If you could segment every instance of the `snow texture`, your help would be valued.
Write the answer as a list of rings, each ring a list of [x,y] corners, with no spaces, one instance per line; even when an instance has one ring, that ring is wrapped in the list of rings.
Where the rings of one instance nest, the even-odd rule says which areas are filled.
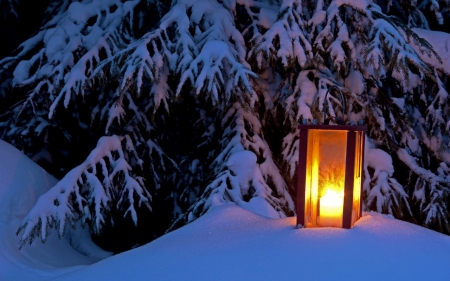
[[[268,146],[262,135],[260,122],[250,108],[243,108],[240,103],[235,103],[222,119],[223,126],[230,124],[224,128],[224,132],[220,144],[223,148],[215,158],[211,166],[213,173],[213,179],[208,185],[202,195],[189,209],[186,215],[182,215],[177,219],[190,222],[196,219],[213,207],[229,204],[231,202],[243,208],[268,217],[275,218],[285,217],[288,213],[293,213],[294,204],[287,190],[286,183],[276,167]]]
[[[81,280],[257,280],[289,280],[298,273],[300,263],[303,278],[307,280],[361,280],[362,276],[367,280],[446,280],[448,276],[447,264],[450,259],[450,237],[412,224],[396,220],[391,217],[374,213],[366,213],[352,230],[329,228],[307,229],[294,229],[295,217],[279,219],[269,219],[230,204],[210,209],[203,217],[146,245],[112,257],[93,246],[84,230],[73,231],[63,239],[58,239],[56,233],[52,233],[45,244],[34,244],[19,251],[17,247],[19,239],[13,234],[25,214],[23,210],[32,206],[39,195],[47,190],[56,181],[24,155],[10,145],[0,141],[0,262],[0,281]],[[251,152],[241,152],[227,162],[231,168],[238,169],[241,165],[239,157]],[[255,203],[252,210],[258,213],[266,212],[265,206],[258,209]],[[249,170],[244,170],[238,180],[246,180]],[[348,263],[357,262],[357,266],[348,271]],[[245,157],[245,161],[252,161],[252,157]],[[103,258],[107,258],[100,262],[93,263]],[[271,260],[267,267],[267,259]]]
[[[82,164],[72,170],[46,193],[39,197],[38,201],[25,218],[19,228],[18,233],[22,232],[21,247],[26,243],[31,243],[38,235],[44,243],[48,235],[49,225],[57,228],[60,236],[64,235],[67,223],[73,224],[78,221],[85,223],[92,223],[94,232],[99,232],[104,222],[104,215],[111,207],[111,200],[118,198],[117,206],[122,203],[128,206],[123,216],[130,215],[134,223],[137,224],[137,216],[134,201],[138,199],[138,205],[144,204],[150,209],[151,194],[143,187],[143,181],[138,177],[133,177],[130,173],[131,168],[126,160],[122,146],[123,137],[114,136],[102,137],[98,142],[97,146]],[[123,175],[123,183],[120,190],[113,184],[115,178],[119,174]],[[129,139],[125,137],[127,150],[134,151]],[[101,168],[102,182],[97,175],[97,164]],[[119,155],[114,158],[113,153]],[[106,161],[111,164],[106,165]]]
[[[450,74],[450,63],[448,63],[450,60],[450,34],[443,32],[428,30],[416,28],[411,29],[416,33],[422,38],[428,41],[433,47],[434,51],[439,54],[440,60],[434,57],[431,57],[425,54],[421,55],[421,58],[426,62],[430,64],[439,69],[443,70],[448,74]],[[413,46],[419,54],[423,54],[417,45],[413,45]]]
[[[0,280],[4,281],[37,280],[43,280],[75,270],[111,255],[99,249],[90,239],[89,231],[78,226],[76,229],[69,229],[63,239],[59,239],[57,233],[51,232],[45,244],[37,243],[18,251],[19,239],[15,233],[26,213],[36,202],[37,198],[57,182],[55,179],[22,153],[7,143],[0,141],[0,262]]]
[[[67,281],[72,280],[235,280],[291,280],[301,272],[300,279],[309,280],[406,280],[446,280],[448,276],[447,264],[450,259],[450,237],[412,224],[396,220],[391,217],[374,213],[366,213],[352,230],[329,228],[305,229],[294,229],[295,218],[273,219],[262,217],[236,206],[225,205],[213,209],[196,221],[141,247],[104,260],[100,262],[57,277],[51,280]],[[358,265],[349,268],[349,263]]]

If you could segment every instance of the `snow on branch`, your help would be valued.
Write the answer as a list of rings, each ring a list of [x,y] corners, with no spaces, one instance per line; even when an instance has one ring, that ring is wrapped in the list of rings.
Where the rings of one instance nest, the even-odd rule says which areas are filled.
[[[167,104],[171,91],[167,84],[170,75],[181,75],[176,91],[177,96],[187,82],[191,82],[197,93],[207,93],[215,103],[223,96],[224,100],[228,100],[233,87],[239,86],[251,93],[253,93],[250,83],[250,77],[256,77],[245,59],[245,42],[240,32],[236,29],[231,11],[224,7],[227,3],[222,4],[216,1],[207,1],[179,0],[162,19],[158,29],[146,34],[141,38],[99,65],[95,71],[93,77],[104,75],[119,75],[120,85],[120,93],[134,87],[139,96],[146,80],[152,85],[149,95],[153,97],[154,111],[158,108],[161,103]]]
[[[100,64],[92,75],[94,78],[106,75],[115,75],[119,74],[121,81],[119,89],[120,92],[125,92],[134,87],[138,96],[141,95],[141,91],[145,80],[151,83],[152,87],[149,94],[153,99],[154,110],[156,110],[163,101],[167,109],[167,101],[169,98],[170,89],[168,88],[167,81],[169,75],[169,71],[178,68],[183,69],[192,61],[192,57],[198,52],[196,46],[188,32],[189,21],[185,12],[180,11],[180,5],[177,5],[163,18],[161,26],[156,30],[146,34],[140,39],[132,43],[125,49]],[[176,38],[169,38],[167,28],[175,26],[174,34],[181,34]],[[179,53],[173,53],[173,49],[181,52]]]
[[[186,9],[191,12],[189,19],[189,27],[194,30],[192,35],[195,43],[199,51],[188,65],[184,69],[179,67],[176,71],[182,75],[176,93],[179,94],[185,83],[189,80],[197,93],[204,92],[211,96],[213,103],[219,102],[221,94],[225,95],[222,97],[226,102],[231,95],[233,88],[238,86],[252,95],[254,95],[251,85],[250,77],[257,77],[251,70],[250,66],[246,61],[246,47],[242,35],[236,28],[233,15],[227,7],[224,7],[227,3],[222,4],[216,1],[202,0],[200,1],[178,1],[184,4]]]
[[[222,119],[223,133],[220,144],[223,148],[211,164],[213,179],[208,185],[198,201],[194,203],[186,213],[185,221],[189,222],[194,220],[213,207],[229,203],[233,203],[260,214],[271,217],[284,217],[293,213],[294,204],[287,190],[287,186],[272,158],[271,152],[262,135],[260,122],[251,109],[243,106],[239,103],[234,103]]]
[[[290,67],[296,61],[301,67],[305,66],[307,62],[313,58],[312,48],[309,36],[306,29],[306,22],[304,22],[305,17],[303,14],[301,1],[296,1],[283,1],[282,8],[277,20],[264,35],[256,38],[254,47],[249,52],[248,57],[257,62],[257,66],[261,69],[265,68],[268,62],[271,66],[280,59],[282,64],[285,68]]]
[[[449,95],[444,84],[441,80],[436,70],[435,69],[434,73],[437,84],[438,92],[434,95],[433,99],[429,104],[426,110],[425,114],[425,120],[427,120],[427,124],[424,124],[427,130],[431,135],[438,136],[442,137],[442,134],[449,130],[450,119],[449,112],[450,109],[448,103],[449,99]],[[426,140],[425,143],[431,150],[436,152],[441,149],[442,143],[437,143],[436,141]],[[446,128],[445,131],[440,128]]]
[[[450,1],[446,0],[442,1],[432,0],[421,0],[423,1],[419,1],[418,8],[422,10],[426,10],[427,9],[430,11],[434,12],[436,21],[441,25],[445,24],[444,23],[444,19],[442,13],[440,12],[445,10],[445,8],[440,8],[439,2],[445,4],[444,7],[446,6],[447,10],[446,12],[448,12],[448,8],[450,5]]]
[[[311,23],[313,27],[312,32],[317,32],[317,35],[314,39],[313,44],[316,49],[320,51],[329,53],[334,67],[337,72],[347,69],[347,65],[349,61],[355,64],[357,57],[355,45],[352,40],[350,40],[349,30],[346,23],[342,19],[339,10],[340,6],[357,10],[363,10],[367,8],[368,3],[365,1],[332,1],[325,12],[319,9],[316,10]]]
[[[394,170],[391,156],[386,152],[380,149],[374,148],[373,141],[367,138],[365,148],[365,158],[364,169],[365,177],[363,185],[363,190],[367,197],[366,202],[368,208],[372,209],[371,206],[374,205],[377,212],[390,214],[392,215],[399,210],[403,209],[404,205],[408,211],[408,215],[412,215],[408,200],[408,196],[404,189],[393,176]]]
[[[230,7],[238,21],[237,25],[242,29],[242,34],[247,41],[253,41],[262,35],[260,29],[269,29],[276,20],[279,9],[278,2],[239,0],[235,3],[231,2]],[[243,21],[238,19],[246,19]]]
[[[22,234],[20,242],[20,247],[27,243],[31,244],[36,237],[40,237],[44,243],[48,235],[48,228],[53,227],[58,229],[59,236],[63,235],[67,223],[73,223],[78,220],[91,224],[94,232],[98,233],[105,222],[105,216],[115,201],[119,205],[130,204],[123,216],[130,215],[134,223],[138,223],[135,207],[135,199],[138,199],[138,206],[144,205],[150,209],[151,194],[145,189],[143,179],[132,174],[132,169],[127,160],[123,147],[128,150],[134,150],[130,137],[104,136],[99,140],[96,148],[92,151],[84,162],[70,171],[66,176],[47,192],[40,196],[36,204],[24,219],[17,232]]]
[[[369,4],[365,1],[331,1],[327,9],[322,1],[318,1],[315,5],[314,11],[309,11],[312,16],[304,13],[305,9],[303,1],[298,0],[296,1],[283,1],[278,19],[270,28],[266,33],[255,40],[255,45],[248,55],[257,62],[258,68],[264,68],[267,63],[272,65],[279,60],[285,68],[293,67],[296,62],[302,69],[312,64],[319,63],[324,59],[319,59],[318,55],[325,53],[329,55],[337,71],[346,69],[349,62],[355,62],[357,58],[355,46],[349,35],[349,30],[340,15],[339,9],[342,5],[359,11],[365,9]]]
[[[255,95],[250,82],[249,77],[258,77],[252,72],[249,67],[246,67],[241,63],[236,60],[227,44],[221,41],[208,41],[203,47],[200,53],[192,62],[187,70],[182,74],[177,91],[178,95],[186,81],[190,80],[196,90],[197,94],[203,92],[207,92],[211,94],[213,103],[220,102],[220,93],[225,93],[224,101],[229,100],[234,87],[238,87],[241,83],[244,89],[248,91],[251,95]]]
[[[416,80],[422,79],[426,76],[434,80],[433,70],[420,58],[411,45],[411,38],[418,43],[415,33],[405,30],[400,26],[393,24],[389,17],[375,11],[371,11],[371,19],[372,25],[368,35],[370,43],[365,51],[364,65],[368,68],[371,73],[377,77],[383,76],[388,72],[392,72],[393,77],[397,79],[402,85],[405,91],[409,91],[417,85]],[[437,54],[428,46],[424,46],[428,51],[429,56],[433,55],[437,57]],[[418,74],[414,74],[411,69],[417,69]]]
[[[415,27],[430,30],[429,20],[433,21],[434,20],[440,25],[444,25],[444,18],[448,18],[448,10],[450,6],[450,0],[417,0],[413,1],[391,0],[387,1],[383,0],[375,0],[374,2],[380,5],[381,10],[386,14],[398,17],[410,28],[414,28]],[[434,12],[434,19],[430,13],[430,12]],[[423,13],[426,12],[427,16]]]
[[[296,90],[293,91],[286,99],[283,104],[285,108],[285,118],[296,128],[291,128],[290,132],[283,138],[282,149],[283,158],[286,162],[289,168],[289,175],[292,179],[297,168],[298,162],[298,153],[299,141],[298,139],[299,131],[296,125],[299,123],[298,120],[309,120],[311,123],[314,118],[311,109],[312,104],[318,94],[318,90],[314,82],[309,80],[308,75],[313,72],[307,71],[303,71],[298,75]]]
[[[416,182],[413,197],[419,204],[421,214],[425,217],[423,224],[428,227],[433,226],[438,226],[441,230],[450,231],[450,217],[448,213],[447,201],[450,195],[450,183],[445,175],[437,175],[426,169],[425,169],[418,164],[416,159],[412,156],[404,149],[398,149],[397,155],[418,178]],[[447,175],[448,173],[448,167],[447,169]]]
[[[352,79],[353,84],[342,86],[332,77],[323,72],[315,70],[303,70],[298,75],[296,80],[294,89],[285,94],[282,104],[284,109],[286,122],[291,125],[290,131],[283,137],[282,150],[283,158],[287,165],[289,170],[288,175],[293,178],[297,168],[298,162],[298,138],[299,132],[297,125],[304,120],[311,123],[315,120],[320,123],[324,123],[324,106],[327,105],[327,111],[332,118],[330,122],[335,124],[336,118],[340,118],[346,122],[350,122],[357,123],[365,117],[365,113],[362,109],[366,106],[357,95],[353,95],[352,93],[361,89],[356,88],[363,83],[357,78]],[[347,107],[344,113],[341,97],[337,91],[331,91],[332,87],[336,87],[340,89],[346,100]],[[357,73],[352,75],[358,76]]]
[[[46,89],[52,103],[49,114],[51,118],[58,103],[63,100],[64,106],[68,106],[72,93],[84,95],[85,87],[89,77],[100,62],[122,49],[131,38],[121,27],[131,24],[133,8],[138,4],[139,0],[129,1],[112,0],[106,1],[97,0],[93,1],[72,2],[66,11],[57,15],[54,19],[50,20],[38,34],[20,45],[21,50],[17,56],[3,59],[0,64],[6,67],[15,65],[13,82],[13,86],[24,86],[29,85],[33,86],[39,82],[46,81],[53,86]],[[32,52],[39,43],[45,45],[36,53]],[[31,58],[27,59],[30,54]],[[56,95],[54,91],[58,91]]]

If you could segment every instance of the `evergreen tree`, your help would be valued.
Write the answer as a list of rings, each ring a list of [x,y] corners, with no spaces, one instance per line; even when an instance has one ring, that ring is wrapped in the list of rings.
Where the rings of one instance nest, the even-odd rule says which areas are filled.
[[[366,209],[390,214],[450,234],[448,163],[449,128],[447,74],[426,63],[422,58],[439,59],[432,47],[408,28],[420,25],[416,17],[405,23],[387,14],[382,8],[371,1],[331,0],[286,0],[282,1],[216,0],[141,1],[98,0],[68,1],[52,1],[46,12],[47,19],[38,33],[20,45],[17,54],[1,61],[0,79],[12,82],[12,91],[3,83],[4,101],[9,107],[0,117],[0,136],[18,147],[62,180],[40,198],[21,225],[22,245],[39,237],[45,241],[48,227],[56,227],[62,236],[66,224],[79,220],[89,225],[95,236],[118,230],[118,225],[137,225],[137,232],[146,224],[147,241],[136,239],[127,246],[145,243],[169,230],[193,221],[214,206],[232,203],[271,217],[293,216],[298,146],[298,123],[303,120],[322,122],[324,105],[332,116],[353,124],[362,120],[368,125],[363,201]],[[336,89],[343,93],[348,106],[344,107]]]
[[[381,7],[383,12],[390,15],[394,15],[398,17],[406,23],[408,27],[415,27],[449,32],[450,12],[450,1],[446,0],[416,0],[412,1],[398,0],[376,0],[375,2]]]

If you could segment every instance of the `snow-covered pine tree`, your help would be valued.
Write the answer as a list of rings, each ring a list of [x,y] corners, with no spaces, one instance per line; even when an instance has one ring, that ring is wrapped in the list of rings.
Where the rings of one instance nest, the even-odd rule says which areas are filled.
[[[207,165],[200,165],[197,159],[193,169],[203,168],[203,170],[209,171],[209,175],[205,176],[207,185],[201,184],[201,193],[197,189],[194,194],[189,185],[183,191],[179,199],[184,203],[188,202],[189,208],[177,218],[173,225],[172,229],[190,222],[198,218],[213,206],[224,204],[231,202],[247,209],[268,217],[277,218],[293,215],[294,205],[288,192],[287,185],[274,161],[270,148],[263,135],[261,123],[256,109],[237,101],[228,110],[224,116],[220,114],[204,134],[204,142],[197,147],[202,149],[195,155],[200,158],[206,149],[207,153],[205,158]],[[215,144],[219,140],[219,145]]]
[[[3,138],[15,145],[56,175],[65,175],[59,184],[42,197],[25,221],[22,244],[39,236],[45,241],[48,226],[57,227],[62,235],[67,221],[82,220],[90,225],[93,233],[98,234],[106,228],[111,228],[124,217],[137,223],[137,212],[143,208],[152,209],[151,201],[157,199],[161,184],[177,166],[159,147],[157,129],[151,120],[152,114],[145,114],[153,106],[149,96],[139,96],[122,89],[113,76],[98,74],[93,77],[93,72],[98,64],[125,48],[132,41],[133,27],[144,23],[134,18],[134,13],[163,6],[135,1],[93,1],[77,2],[64,1],[52,3],[47,12],[52,17],[36,35],[21,45],[17,56],[2,59],[3,75],[13,69],[13,85],[16,90],[15,103],[2,117]]]
[[[450,1],[446,0],[417,0],[413,1],[397,0],[375,0],[374,2],[380,6],[385,14],[397,16],[411,28],[415,27],[427,29],[440,30],[449,32],[448,24],[450,20]]]
[[[38,33],[22,44],[16,55],[1,60],[1,77],[12,76],[13,90],[7,94],[11,108],[1,115],[0,126],[2,136],[63,179],[41,198],[22,224],[22,244],[39,237],[45,241],[48,227],[55,227],[62,233],[67,222],[81,220],[90,225],[93,233],[119,231],[113,223],[123,220],[147,224],[149,240],[195,219],[214,206],[230,203],[273,217],[293,215],[298,141],[297,124],[302,120],[321,119],[324,104],[332,115],[354,123],[362,119],[369,127],[365,166],[364,199],[366,209],[386,213],[449,233],[448,128],[447,74],[425,63],[420,56],[439,59],[429,44],[420,38],[398,19],[386,15],[381,8],[369,0],[286,0],[282,1],[214,0],[141,1],[98,0],[68,1],[53,1],[47,10],[48,19]],[[348,107],[345,113],[337,91],[327,91],[338,88],[346,98]]]
[[[264,35],[255,39],[255,45],[250,53],[259,69],[274,68],[284,68],[286,74],[280,91],[279,102],[287,122],[292,125],[283,142],[283,154],[292,179],[297,162],[298,133],[295,125],[302,119],[318,119],[323,105],[328,104],[331,114],[340,117],[333,112],[342,106],[338,96],[328,95],[329,100],[325,103],[324,99],[329,88],[337,85],[347,98],[348,110],[345,114],[348,122],[356,122],[362,118],[369,127],[364,188],[366,208],[395,215],[400,218],[412,220],[441,231],[449,232],[449,215],[446,209],[449,203],[448,164],[446,160],[448,134],[447,129],[448,116],[447,111],[448,95],[441,79],[446,80],[447,75],[425,64],[410,45],[421,46],[420,51],[439,60],[430,45],[422,40],[397,19],[384,15],[379,7],[369,1],[331,1],[327,6],[325,1],[317,1],[316,6],[306,1],[289,1],[282,5],[278,19]]]
[[[115,204],[119,207],[130,205],[126,212],[136,221],[133,199],[137,196],[140,202],[148,203],[153,198],[151,180],[166,178],[166,183],[182,174],[172,175],[177,165],[167,157],[174,168],[164,173],[142,172],[142,167],[166,166],[161,159],[166,155],[151,137],[154,126],[164,126],[178,115],[169,108],[176,107],[177,99],[188,99],[183,93],[194,96],[217,109],[218,116],[227,114],[230,100],[239,100],[242,106],[252,107],[256,95],[252,89],[250,77],[254,76],[245,59],[246,51],[243,37],[235,27],[232,9],[217,2],[205,1],[180,1],[172,6],[157,28],[145,34],[136,40],[132,40],[134,17],[137,13],[139,2],[86,1],[81,3],[75,2],[60,11],[60,18],[55,17],[47,26],[65,29],[60,32],[44,29],[32,41],[23,43],[24,50],[18,55],[28,55],[32,44],[51,42],[53,33],[57,36],[48,48],[53,49],[60,43],[55,55],[45,49],[28,60],[14,57],[3,60],[4,66],[15,68],[13,83],[18,87],[29,87],[33,89],[25,101],[18,104],[9,114],[15,116],[4,123],[4,137],[13,142],[16,136],[48,139],[47,131],[54,126],[63,131],[71,144],[70,137],[78,135],[80,130],[86,130],[92,140],[104,134],[111,136],[100,138],[98,144],[84,162],[73,169],[50,191],[42,198],[24,221],[22,243],[29,242],[38,236],[45,240],[47,226],[55,226],[63,233],[66,220],[82,219],[91,224],[94,232],[98,232],[105,224],[104,216],[110,213]],[[245,195],[249,201],[252,197],[266,198],[275,206],[278,217],[293,213],[293,204],[286,190],[286,186],[271,158],[270,149],[256,142],[256,153],[266,153],[262,175],[253,182],[259,192]],[[141,152],[134,154],[136,142],[158,153],[159,159],[142,159]],[[159,131],[155,136],[161,140],[167,137],[183,137],[178,133]],[[43,154],[34,152],[29,148],[36,143],[28,139],[21,147],[34,156]],[[36,110],[36,100],[47,98],[46,109]],[[66,39],[69,45],[64,48],[62,38],[68,29],[74,39]],[[70,117],[75,128],[74,132],[69,132],[64,128]],[[17,124],[25,110],[29,110],[27,123]],[[170,87],[169,82],[178,76],[178,87]],[[146,182],[135,176],[139,172],[147,175]],[[120,167],[123,183],[117,177],[116,167]],[[179,192],[166,187],[164,195]],[[71,48],[70,40],[76,40],[77,49]],[[245,149],[234,144],[233,151]],[[126,194],[125,201],[120,197],[113,194]],[[91,11],[90,15],[81,13],[87,8]],[[222,160],[226,161],[231,155],[222,155]],[[133,153],[124,153],[130,146]],[[175,149],[174,158],[181,158]],[[127,180],[133,183],[131,187],[127,187]],[[210,177],[220,172],[217,168]],[[212,151],[221,154],[215,146]],[[58,60],[52,62],[50,54]],[[234,189],[240,191],[235,182]],[[172,151],[166,145],[165,151]],[[61,59],[68,56],[70,60]],[[244,122],[241,115],[239,121]]]

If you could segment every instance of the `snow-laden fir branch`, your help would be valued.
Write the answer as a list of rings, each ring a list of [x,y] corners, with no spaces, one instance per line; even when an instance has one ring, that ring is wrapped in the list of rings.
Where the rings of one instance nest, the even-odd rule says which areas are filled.
[[[428,170],[421,167],[416,159],[409,154],[408,151],[404,149],[400,149],[397,153],[398,157],[410,168],[412,173],[418,175],[419,177],[414,187],[413,199],[419,204],[421,213],[424,217],[424,225],[429,227],[437,225],[441,231],[450,232],[450,217],[447,210],[448,208],[450,192],[450,184],[448,180],[448,177],[450,170],[447,164],[443,162],[440,165],[439,174],[435,174]]]
[[[287,186],[274,161],[269,146],[263,138],[261,124],[252,109],[238,102],[233,104],[222,119],[222,126],[223,134],[220,141],[220,149],[211,165],[212,179],[198,200],[181,216],[174,222],[173,227],[181,220],[185,223],[193,221],[215,206],[232,203],[253,211],[268,210],[263,215],[274,217],[284,217],[294,213],[294,204],[287,190]],[[261,205],[267,205],[264,209]]]
[[[406,2],[408,1],[388,0],[390,1],[380,0],[376,0],[373,2],[380,6],[380,7],[384,14],[393,15],[402,19],[405,24],[410,28],[417,27],[419,28],[430,29],[429,22],[423,13],[428,8],[424,8],[427,4],[428,0],[423,1],[419,0]],[[437,20],[438,18],[442,19],[442,14],[435,14]],[[438,3],[432,0],[433,4]]]
[[[126,46],[131,39],[130,34],[126,31],[132,23],[134,7],[138,4],[138,0],[124,2],[116,0],[100,1],[72,2],[67,10],[58,14],[44,26],[38,34],[18,46],[21,50],[17,56],[3,59],[0,63],[5,69],[15,65],[13,82],[13,86],[20,87],[30,85],[35,87],[34,91],[47,93],[52,103],[49,114],[50,118],[53,116],[54,110],[61,100],[67,109],[72,94],[85,94],[85,88],[89,77],[94,71],[98,63],[111,56]],[[45,46],[33,55],[32,51],[41,43]],[[31,54],[31,58],[27,58]]]
[[[180,77],[175,93],[177,97],[188,81],[198,94],[207,93],[215,104],[223,98],[226,102],[230,97],[231,89],[239,86],[251,93],[253,92],[249,79],[256,76],[251,70],[245,59],[246,54],[244,40],[240,32],[236,29],[231,11],[225,8],[224,4],[214,1],[201,1],[179,0],[162,19],[158,29],[149,33],[100,65],[94,74],[104,73],[109,75],[119,73],[121,83],[120,91],[126,90],[131,86],[135,87],[139,95],[145,80],[153,85],[150,93],[154,98],[155,111],[162,102],[167,106],[167,101],[171,92],[166,86],[169,73]],[[104,71],[107,67],[109,72]]]
[[[279,14],[278,19],[269,29],[264,35],[255,38],[255,46],[249,52],[249,57],[257,63],[259,69],[265,68],[264,64],[273,65],[276,61],[281,60],[282,65],[287,69],[295,62],[304,67],[308,61],[312,59],[312,48],[310,39],[306,29],[306,22],[302,10],[303,9],[301,0],[296,1],[284,1]]]
[[[324,105],[327,104],[327,111],[331,117],[335,117],[331,120],[331,124],[336,123],[336,118],[346,119],[347,122],[352,122],[356,124],[365,117],[360,112],[356,112],[352,110],[355,105],[361,107],[365,104],[351,95],[350,90],[342,86],[337,87],[342,91],[347,102],[347,111],[343,113],[343,106],[341,98],[337,92],[332,91],[332,87],[336,86],[337,81],[331,77],[325,75],[322,72],[313,70],[304,70],[299,73],[295,82],[296,86],[292,89],[282,89],[283,93],[281,94],[280,101],[283,107],[285,115],[285,122],[293,125],[290,131],[284,138],[282,146],[282,154],[289,166],[289,175],[293,178],[298,162],[298,139],[299,131],[296,125],[305,120],[311,124],[314,120],[324,123]]]
[[[396,79],[400,81],[403,88],[410,91],[415,87],[415,80],[424,78],[424,76],[433,77],[433,70],[425,63],[421,60],[413,48],[410,44],[410,39],[409,34],[413,37],[417,36],[411,32],[407,32],[394,24],[385,16],[375,11],[373,13],[374,17],[372,26],[368,36],[370,43],[367,48],[363,51],[366,55],[363,64],[377,77],[382,77],[388,72],[392,72]],[[413,73],[412,68],[417,68],[418,74]],[[429,55],[436,55],[433,50]]]
[[[391,156],[386,152],[380,149],[375,148],[371,139],[366,139],[366,145],[364,169],[365,179],[363,185],[363,191],[366,195],[366,208],[371,210],[371,206],[375,206],[375,210],[381,213],[385,213],[402,217],[406,215],[402,214],[395,214],[400,210],[406,209],[407,215],[412,215],[408,200],[408,196],[401,184],[400,185],[394,177],[393,179],[394,169]]]
[[[92,224],[93,231],[98,233],[105,222],[105,216],[111,208],[117,208],[121,205],[129,205],[123,216],[130,215],[134,223],[138,222],[135,199],[139,208],[142,204],[150,209],[151,195],[145,188],[143,178],[133,174],[124,149],[135,153],[133,144],[129,136],[115,136],[102,137],[95,148],[83,163],[69,172],[66,176],[47,192],[40,197],[34,207],[24,219],[17,232],[22,234],[20,244],[21,248],[27,242],[31,244],[35,238],[40,237],[44,243],[48,235],[48,227],[57,227],[59,235],[63,235],[67,223],[73,223],[78,220]],[[121,182],[118,186],[117,181]],[[117,206],[112,205],[116,202]]]

